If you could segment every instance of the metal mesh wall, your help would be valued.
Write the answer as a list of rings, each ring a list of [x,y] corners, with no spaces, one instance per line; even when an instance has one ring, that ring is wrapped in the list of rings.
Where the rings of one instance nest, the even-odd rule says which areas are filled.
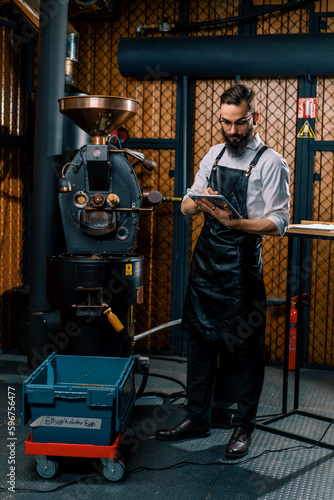
[[[334,300],[332,283],[333,277],[333,254],[334,246],[332,241],[311,240],[310,267],[309,316],[307,362],[322,365],[334,365]],[[312,220],[333,221],[334,163],[334,151],[315,151],[312,214]],[[333,111],[334,101],[334,78],[318,77],[317,86],[317,99],[318,111],[315,127],[316,141],[332,141],[334,134]],[[327,16],[321,19],[323,28],[328,32],[334,32],[334,16]],[[333,9],[328,9],[329,5],[324,8],[329,11]]]
[[[311,240],[310,269],[309,312],[309,337],[307,357],[309,363],[334,365],[334,352],[333,348],[334,342],[334,300],[332,283],[333,277],[333,254],[334,246],[333,241]],[[314,169],[312,220],[333,221],[334,215],[334,151],[319,151],[315,152]],[[333,95],[334,89],[334,79],[322,77],[318,79],[317,93],[318,113],[315,130],[317,140],[333,141],[334,127],[332,112],[334,101]],[[334,31],[333,18],[329,18],[328,31]]]
[[[136,308],[136,329],[138,333],[170,321],[172,270],[173,232],[173,207],[171,203],[162,203],[157,210],[150,214],[142,213],[139,226],[137,252],[144,255],[144,303]],[[151,151],[145,150],[147,157],[155,159],[158,165],[153,174],[149,174],[143,169],[139,176],[139,181],[142,186],[152,186],[157,189],[167,197],[174,196],[174,178],[169,176],[169,171],[175,162],[175,152],[168,150]],[[166,329],[157,336],[153,336],[140,343],[139,347],[154,349],[169,349],[169,333]]]
[[[255,88],[257,92],[260,116],[259,129],[260,136],[264,142],[285,157],[290,167],[291,181],[291,213],[293,215],[297,115],[298,81],[294,79],[262,79],[243,81]],[[208,81],[196,81],[194,133],[194,175],[198,169],[200,160],[209,147],[219,142],[221,137],[220,126],[218,122],[219,104],[219,98],[223,91],[235,81],[220,80]],[[287,245],[287,238],[280,239],[273,237],[265,237],[263,243],[264,279],[268,297],[284,300],[286,291]],[[256,34],[297,33],[308,31],[308,14],[301,11],[273,14],[258,19],[256,23]],[[268,308],[266,335],[267,356],[270,360],[282,360],[284,345],[285,311],[284,306],[272,306]],[[219,16],[226,17],[236,17],[238,13],[239,2],[228,2],[223,13],[223,3],[219,2]],[[192,251],[200,231],[203,220],[198,217],[192,221]],[[215,34],[237,34],[237,26],[233,23],[221,26],[222,31]],[[208,11],[202,10],[204,18]],[[253,2],[260,6],[264,2]],[[201,34],[213,34],[208,32]]]
[[[171,22],[178,21],[183,4],[176,0],[136,2],[125,0],[115,4],[109,19],[94,13],[87,19],[74,16],[70,21],[79,33],[79,62],[74,65],[74,84],[87,93],[129,96],[139,101],[139,114],[125,124],[131,138],[174,139],[176,131],[176,83],[159,74],[159,68],[147,68],[147,76],[142,79],[124,78],[119,73],[117,63],[117,48],[121,37],[135,37],[139,25],[160,22],[163,16],[167,16]],[[194,36],[233,34],[248,32],[260,34],[305,33],[313,30],[312,12],[333,12],[333,3],[325,0],[312,3],[311,7],[288,11],[279,11],[289,0],[255,0],[251,2],[208,0],[190,0],[189,23],[195,23],[222,20],[218,25],[192,27],[190,34]],[[164,202],[155,213],[141,215],[137,251],[145,256],[144,273],[145,296],[144,304],[136,309],[136,334],[170,320],[173,231],[173,205]],[[0,278],[1,308],[2,317],[1,332],[5,332],[4,323],[8,315],[4,296],[8,290],[22,283],[21,263],[23,252],[23,149],[16,145],[1,145],[0,153],[1,169],[0,214],[2,225],[2,265]],[[295,154],[296,150],[298,81],[294,79],[277,79],[244,80],[257,88],[260,116],[259,132],[262,139],[286,158],[291,170],[292,214],[294,209]],[[309,362],[332,365],[332,320],[333,298],[330,293],[331,243],[317,242],[312,245],[312,260],[309,314]],[[24,59],[21,46],[15,54],[9,43],[10,28],[1,27],[0,63],[1,67],[1,100],[0,119],[1,133],[19,137],[24,133],[25,121]],[[210,147],[221,140],[218,116],[220,94],[234,81],[223,80],[199,80],[195,81],[192,168],[192,180],[198,168],[200,160]],[[287,239],[265,237],[263,250],[265,282],[268,296],[284,299],[287,252]],[[175,150],[169,149],[142,150],[147,157],[155,160],[159,166],[153,174],[138,170],[140,185],[158,188],[164,196],[174,196],[174,178],[169,174],[175,165]],[[320,152],[316,154],[315,169],[322,177],[314,186],[313,217],[331,221],[333,154]],[[316,123],[317,140],[333,140],[333,100],[334,80],[318,76],[318,119]],[[269,307],[266,343],[270,360],[281,360],[283,356],[284,320],[284,307]],[[141,346],[153,349],[169,349],[169,332],[167,331],[142,342]],[[191,224],[191,252],[202,225],[201,217],[197,217]],[[237,23],[234,18],[259,12],[264,9],[273,8],[275,12]],[[323,25],[327,31],[334,31],[334,18],[325,16]],[[177,36],[147,30],[142,36]]]
[[[176,121],[176,83],[159,79],[152,80],[151,76],[156,76],[156,68],[148,68],[147,78],[141,80],[124,78],[119,74],[117,66],[117,46],[122,36],[135,36],[136,28],[141,23],[152,23],[160,20],[164,12],[174,17],[177,10],[177,3],[167,6],[162,3],[141,3],[135,6],[128,2],[123,2],[121,15],[113,22],[111,30],[109,23],[73,23],[80,35],[79,61],[75,68],[74,79],[77,86],[88,93],[128,96],[139,101],[139,113],[125,124],[131,138],[171,139],[175,138]],[[136,308],[136,333],[140,333],[148,329],[170,321],[173,232],[173,207],[171,203],[164,203],[152,214],[143,212],[140,219],[136,252],[144,256],[144,303]],[[156,161],[157,167],[153,173],[148,173],[143,169],[137,168],[136,172],[141,186],[150,186],[158,190],[166,197],[174,196],[174,178],[168,174],[175,167],[175,150],[141,150],[146,157]],[[167,330],[156,336],[140,341],[139,347],[157,350],[169,350],[169,331]]]
[[[157,76],[157,68],[148,68],[147,78],[140,80],[122,77],[117,70],[117,47],[121,36],[134,37],[138,25],[160,22],[163,15],[167,15],[170,21],[178,20],[179,11],[178,2],[145,2],[138,4],[129,1],[122,3],[111,25],[106,22],[72,22],[80,35],[80,57],[74,73],[75,84],[89,93],[127,95],[140,101],[139,114],[126,124],[131,136],[139,138],[173,138],[175,133],[176,87],[174,82],[160,79],[150,80],[150,76]],[[172,246],[173,234],[171,205],[163,204],[153,215],[141,217],[137,249],[145,255],[145,302],[137,311],[137,333],[169,320]],[[297,113],[298,81],[294,79],[260,79],[246,82],[256,87],[259,99],[260,123],[260,135],[263,140],[287,159],[291,173],[292,207],[293,214]],[[234,81],[224,80],[197,80],[195,84],[194,108],[193,161],[192,180],[198,168],[200,160],[210,147],[221,140],[218,116],[220,94]],[[197,36],[231,34],[238,34],[240,27],[236,22],[224,22],[229,19],[272,5],[279,7],[287,2],[253,1],[253,9],[241,11],[240,2],[236,0],[227,2],[194,0],[190,2],[189,22],[195,23],[225,19],[220,25],[192,29],[191,35]],[[265,282],[268,296],[284,299],[287,261],[287,239],[265,237],[263,250]],[[302,33],[309,31],[309,12],[306,8],[293,11],[278,12],[250,20],[257,34]],[[173,180],[168,174],[173,165],[173,151],[143,151],[147,156],[156,159],[160,170],[151,177],[144,172],[140,174],[142,184],[153,185],[166,196],[173,195]],[[284,330],[284,307],[270,307],[268,311],[267,337],[266,342],[270,359],[281,360],[283,356]],[[149,348],[168,349],[168,332],[151,338]],[[202,221],[199,216],[191,222],[191,252],[200,232]],[[316,1],[316,10],[327,8]],[[145,36],[161,36],[161,34],[147,32]]]
[[[24,83],[25,79],[25,61],[22,50],[22,45],[16,44],[14,49],[10,42],[13,32],[10,28],[3,26],[0,30],[0,94],[1,98],[0,109],[0,215],[1,233],[0,258],[1,262],[0,275],[0,350],[14,342],[11,329],[13,312],[11,290],[23,283],[22,272],[23,247],[24,205],[23,197],[25,178],[24,167],[25,151],[16,140],[25,133],[25,110],[26,100]]]
[[[294,80],[265,80],[249,80],[245,82],[256,89],[258,97],[258,108],[260,113],[259,130],[260,136],[264,142],[285,157],[290,167],[291,175],[291,192],[292,196],[291,213],[293,213],[293,195],[296,140],[296,116],[298,83]],[[194,174],[197,172],[201,159],[209,148],[221,140],[220,125],[218,121],[220,94],[234,82],[214,80],[197,82],[196,86],[194,132]],[[286,283],[285,285],[287,262],[287,238],[265,237],[263,244],[264,278],[268,297],[285,300]],[[271,306],[268,311],[267,337],[266,342],[270,359],[282,359],[284,343],[284,307]],[[201,216],[193,219],[192,224],[192,251],[201,228],[203,220]]]
[[[332,284],[334,277],[333,255],[334,245],[333,241],[319,240],[311,240],[310,270],[309,313],[309,327],[308,360],[311,363],[330,365],[334,365],[334,293]],[[320,175],[321,180],[314,182],[313,197],[313,213],[312,220],[333,221],[334,213],[333,205],[334,179],[333,171],[334,157],[334,152],[317,152],[315,156],[315,173]]]

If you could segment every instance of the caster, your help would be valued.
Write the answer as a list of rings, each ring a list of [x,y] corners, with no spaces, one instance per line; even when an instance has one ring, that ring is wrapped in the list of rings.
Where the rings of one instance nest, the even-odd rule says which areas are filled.
[[[115,461],[112,459],[101,459],[103,466],[104,464],[103,470],[103,474],[106,479],[110,481],[115,482],[122,480],[125,474],[125,466],[123,462],[119,460],[120,461]]]
[[[56,461],[49,459],[45,456],[36,456],[37,465],[36,466],[37,472],[41,478],[49,479],[54,478],[57,474],[59,469],[59,465]]]

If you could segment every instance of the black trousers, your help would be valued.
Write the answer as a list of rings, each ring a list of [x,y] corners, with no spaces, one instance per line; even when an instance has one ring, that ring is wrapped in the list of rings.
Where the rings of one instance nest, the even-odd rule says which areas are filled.
[[[233,355],[237,362],[237,404],[238,408],[232,423],[233,427],[241,426],[253,431],[256,423],[256,415],[264,378],[265,354],[263,338],[259,339],[258,335],[251,335],[250,337],[235,345]],[[218,344],[200,338],[189,334],[188,369],[188,380],[187,387],[188,405],[187,418],[195,422],[204,423],[210,423],[213,396],[213,392],[219,348]]]

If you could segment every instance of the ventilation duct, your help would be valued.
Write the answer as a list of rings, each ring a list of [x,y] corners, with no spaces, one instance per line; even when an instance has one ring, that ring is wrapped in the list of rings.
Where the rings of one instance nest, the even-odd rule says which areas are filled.
[[[260,76],[302,76],[306,74],[317,75],[334,75],[334,33],[327,34],[250,35],[224,36],[124,38],[120,41],[118,49],[118,66],[123,77],[138,77],[162,79],[177,76],[211,77]]]

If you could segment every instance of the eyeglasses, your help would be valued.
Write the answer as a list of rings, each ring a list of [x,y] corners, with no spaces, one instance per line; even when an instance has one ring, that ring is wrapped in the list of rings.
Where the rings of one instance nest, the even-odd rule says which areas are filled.
[[[234,122],[234,123],[227,120],[223,118],[219,118],[219,123],[220,123],[226,128],[231,128],[233,124],[237,128],[241,129],[246,127],[250,118],[252,118],[256,113],[255,111],[248,116],[240,119]]]

